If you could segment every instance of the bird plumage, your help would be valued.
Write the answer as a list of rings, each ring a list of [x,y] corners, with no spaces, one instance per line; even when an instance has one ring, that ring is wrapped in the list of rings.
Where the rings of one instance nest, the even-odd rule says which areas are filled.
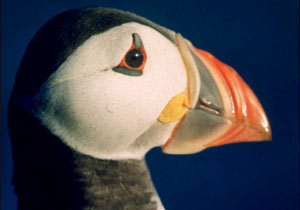
[[[217,146],[226,143],[261,139],[270,137],[269,125],[263,110],[252,91],[233,69],[222,63],[206,52],[197,49],[188,41],[178,34],[133,14],[113,9],[97,8],[87,8],[68,11],[58,15],[46,23],[36,34],[29,44],[19,67],[9,105],[9,128],[12,141],[14,168],[13,180],[20,209],[164,209],[153,185],[144,160],[145,154],[154,146],[162,146],[164,152],[178,154],[198,152],[212,145]]]
[[[34,103],[31,99],[40,89],[47,80],[77,48],[93,35],[102,33],[112,28],[132,21],[151,26],[169,40],[174,41],[169,31],[147,20],[130,13],[112,9],[100,8],[90,8],[86,9],[77,9],[65,12],[53,18],[40,29],[29,44],[19,67],[9,107],[9,125],[12,141],[14,165],[14,172],[13,181],[15,188],[15,192],[18,197],[18,209],[152,209],[163,208],[152,184],[151,179],[143,158],[132,160],[102,160],[82,154],[62,143],[60,138],[52,134],[31,112]],[[135,144],[139,147],[140,144],[138,140]]]
[[[23,141],[13,141],[14,166],[14,173],[13,182],[15,186],[15,192],[18,197],[18,209],[59,209],[122,209],[126,210],[137,209],[162,209],[162,205],[151,181],[150,175],[144,159],[118,160],[103,160],[79,153],[62,143],[60,139],[53,135],[46,129],[35,119],[25,113],[15,112],[18,116],[22,115],[20,124],[26,124],[26,128],[21,132],[11,134],[13,139],[23,139]],[[26,132],[31,126],[36,132]]]

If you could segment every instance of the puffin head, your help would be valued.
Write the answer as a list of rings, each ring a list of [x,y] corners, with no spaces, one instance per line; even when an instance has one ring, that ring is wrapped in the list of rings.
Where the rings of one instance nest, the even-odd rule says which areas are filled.
[[[11,104],[18,109],[26,110],[53,134],[75,151],[101,159],[119,159],[142,158],[152,147],[161,146],[164,153],[179,154],[196,153],[208,147],[243,141],[259,141],[272,138],[269,123],[261,105],[253,92],[234,70],[208,53],[196,48],[178,33],[168,30],[134,14],[113,9],[89,8],[65,12],[53,18],[40,29],[28,46],[20,66],[11,100]]]

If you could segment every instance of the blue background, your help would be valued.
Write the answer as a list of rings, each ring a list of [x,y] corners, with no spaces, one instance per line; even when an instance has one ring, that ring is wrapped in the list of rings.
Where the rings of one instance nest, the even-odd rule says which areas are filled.
[[[157,189],[167,210],[194,210],[198,209],[213,210],[221,209],[252,210],[275,210],[279,209],[290,210],[299,209],[299,73],[299,2],[295,0],[289,0],[201,1],[197,0],[173,1],[162,1],[72,0],[50,0],[46,1],[36,0],[3,0],[1,9],[2,23],[2,38],[1,42],[2,60],[1,97],[2,101],[1,162],[2,166],[1,177],[1,206],[3,210],[16,210],[16,200],[11,183],[12,165],[10,142],[7,131],[6,114],[8,100],[16,71],[28,42],[38,29],[48,20],[55,15],[67,9],[91,6],[113,7],[134,12],[166,27],[181,33],[199,48],[209,51],[221,60],[234,67],[247,82],[257,95],[265,109],[271,123],[273,134],[273,141],[260,143],[245,143],[212,148],[195,155],[179,156],[162,154],[159,148],[153,149],[146,157]]]

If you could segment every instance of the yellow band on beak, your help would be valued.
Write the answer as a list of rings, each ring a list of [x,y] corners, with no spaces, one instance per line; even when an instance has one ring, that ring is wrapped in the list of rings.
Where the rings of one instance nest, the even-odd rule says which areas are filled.
[[[188,109],[189,105],[187,94],[181,93],[173,97],[168,103],[161,113],[158,118],[159,121],[163,123],[169,123],[174,122],[181,119],[186,113]]]

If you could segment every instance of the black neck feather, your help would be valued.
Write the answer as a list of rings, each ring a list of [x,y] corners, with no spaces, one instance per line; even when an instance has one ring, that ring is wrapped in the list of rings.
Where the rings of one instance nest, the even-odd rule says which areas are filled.
[[[157,209],[157,205],[156,201],[151,201],[152,197],[157,196],[151,181],[147,167],[144,160],[124,160],[120,161],[98,160],[86,157],[76,160],[78,174],[80,174],[81,180],[84,184],[85,190],[84,195],[87,202],[87,209],[126,209],[130,210],[137,209]]]
[[[15,192],[18,197],[18,210],[29,209],[57,209],[82,209],[86,210],[91,209],[99,209],[115,210],[128,209],[132,210],[137,209],[149,210],[156,209],[159,205],[156,200],[153,200],[157,195],[152,183],[146,164],[144,160],[123,160],[119,161],[109,160],[102,160],[87,156],[74,151],[62,143],[60,139],[50,134],[48,130],[42,127],[39,123],[27,116],[21,117],[26,121],[20,121],[9,124],[12,138],[13,155],[14,161],[14,176],[13,180],[15,187]],[[22,114],[15,110],[11,117]],[[23,125],[23,132],[19,131]],[[19,132],[13,132],[16,128]]]

